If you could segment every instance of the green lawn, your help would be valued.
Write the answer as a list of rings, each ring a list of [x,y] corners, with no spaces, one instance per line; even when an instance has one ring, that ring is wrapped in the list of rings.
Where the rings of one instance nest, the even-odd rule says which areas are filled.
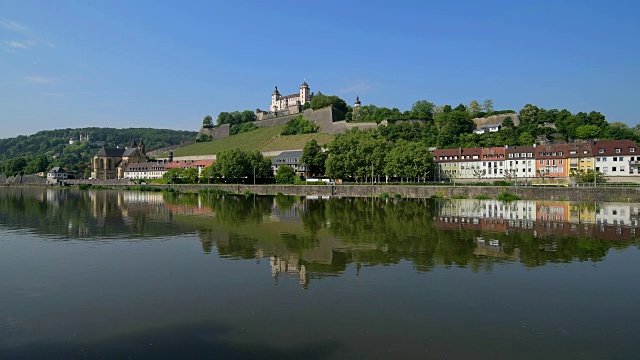
[[[225,150],[236,148],[247,151],[254,150],[258,150],[262,152],[270,151],[302,149],[307,142],[312,139],[316,139],[320,145],[324,145],[334,139],[335,135],[321,133],[285,136],[280,135],[285,125],[275,125],[277,126],[264,127],[248,132],[209,142],[199,143],[182,148],[174,151],[174,156],[184,156],[207,155],[216,154]],[[167,155],[162,155],[159,157],[164,157]]]

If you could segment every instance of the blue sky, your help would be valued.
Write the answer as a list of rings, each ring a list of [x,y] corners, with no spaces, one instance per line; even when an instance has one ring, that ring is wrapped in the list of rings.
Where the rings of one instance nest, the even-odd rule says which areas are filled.
[[[629,1],[323,1],[319,2],[287,1],[51,1],[3,0],[0,9],[0,138],[31,134],[43,129],[72,128],[90,126],[129,127],[149,127],[197,130],[206,114],[216,117],[220,111],[268,108],[274,84],[284,94],[295,93],[305,78],[313,91],[339,95],[352,105],[357,92],[364,104],[408,109],[414,101],[424,99],[439,104],[467,104],[472,100],[493,99],[496,109],[520,109],[529,102],[544,108],[566,108],[573,112],[597,110],[606,115],[608,122],[621,121],[633,126],[640,121],[639,61],[640,49],[640,3]]]

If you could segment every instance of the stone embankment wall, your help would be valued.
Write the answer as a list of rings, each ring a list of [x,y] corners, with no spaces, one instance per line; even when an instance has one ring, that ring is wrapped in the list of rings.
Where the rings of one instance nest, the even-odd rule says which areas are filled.
[[[604,188],[542,187],[508,187],[486,186],[418,186],[366,185],[256,185],[244,185],[217,184],[213,185],[171,185],[179,189],[197,191],[202,188],[215,188],[242,194],[248,192],[260,195],[273,195],[280,192],[286,195],[309,196],[367,197],[378,196],[383,193],[388,193],[392,198],[396,193],[405,198],[429,198],[434,196],[448,198],[461,196],[472,199],[479,195],[485,195],[493,198],[505,191],[518,195],[524,200],[583,201],[588,202],[593,201],[640,202],[640,188]]]
[[[204,185],[175,184],[170,186],[183,191],[197,191],[204,188],[215,188],[241,194],[248,192],[260,195],[274,195],[281,192],[286,195],[309,196],[366,197],[376,197],[383,193],[388,193],[392,198],[396,193],[404,198],[457,197],[464,197],[472,199],[479,195],[485,195],[493,198],[505,191],[515,194],[526,200],[579,201],[589,202],[593,201],[604,202],[640,202],[640,188],[631,187],[627,188],[585,187],[531,187],[527,186],[509,187],[485,186],[405,186],[383,185],[248,185],[220,184]],[[10,177],[0,174],[0,185],[26,186],[41,185],[46,185],[46,179],[34,175]],[[97,186],[120,187],[135,185],[134,181],[123,179],[111,180],[65,180],[68,185],[76,185],[87,183]],[[151,185],[147,186],[167,187],[168,185]]]
[[[70,179],[68,180],[64,180],[65,184],[69,185],[90,184],[93,186],[104,186],[108,187],[129,186],[136,185],[136,182],[130,179],[115,179],[97,180],[75,179]]]
[[[4,174],[0,174],[0,185],[9,186],[30,186],[47,185],[47,179],[36,175],[24,175],[12,176],[8,177]]]

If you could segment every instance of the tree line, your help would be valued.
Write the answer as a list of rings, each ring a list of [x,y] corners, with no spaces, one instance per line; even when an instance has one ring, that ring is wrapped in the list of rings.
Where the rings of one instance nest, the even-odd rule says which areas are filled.
[[[88,168],[93,157],[103,145],[114,147],[118,146],[123,147],[129,145],[132,139],[144,139],[146,149],[160,148],[180,143],[181,141],[194,139],[197,132],[162,129],[140,128],[119,129],[111,128],[95,128],[64,129],[40,131],[32,135],[5,139],[0,139],[0,172],[10,176],[21,174],[34,174],[42,171],[46,171],[55,166],[67,168],[74,172],[84,173]],[[90,141],[76,142],[69,144],[71,138],[78,140],[80,135],[89,133]]]

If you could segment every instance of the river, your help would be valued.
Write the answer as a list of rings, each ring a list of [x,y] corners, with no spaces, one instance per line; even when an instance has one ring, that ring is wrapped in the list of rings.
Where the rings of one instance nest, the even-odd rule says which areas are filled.
[[[341,198],[165,193],[29,188],[0,188],[0,359],[47,358],[172,359],[181,358],[263,359],[280,358],[336,359],[371,358],[586,358],[636,358],[640,350],[640,316],[638,312],[640,267],[639,203],[587,203],[527,201]]]

